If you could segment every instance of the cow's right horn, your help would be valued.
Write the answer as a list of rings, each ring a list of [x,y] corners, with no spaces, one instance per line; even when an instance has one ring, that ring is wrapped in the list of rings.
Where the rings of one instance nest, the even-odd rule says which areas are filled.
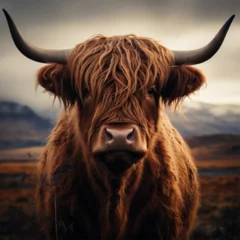
[[[43,63],[53,63],[66,64],[67,62],[67,57],[69,53],[70,53],[72,49],[58,50],[42,49],[32,45],[24,40],[13,21],[11,17],[5,9],[3,9],[3,11],[7,20],[11,35],[14,42],[16,46],[22,54],[31,59],[32,60]]]
[[[218,50],[223,42],[225,37],[232,22],[235,16],[236,15],[234,15],[229,18],[216,35],[207,45],[201,48],[193,50],[185,51],[178,51],[172,50],[173,56],[174,54],[175,65],[180,65],[185,64],[192,65],[201,63],[206,61],[212,57]]]

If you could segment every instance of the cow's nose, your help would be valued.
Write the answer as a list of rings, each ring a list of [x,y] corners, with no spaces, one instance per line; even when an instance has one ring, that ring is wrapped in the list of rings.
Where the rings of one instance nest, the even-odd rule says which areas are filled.
[[[120,147],[124,145],[130,145],[134,143],[135,137],[135,129],[133,128],[128,128],[120,129],[112,128],[108,127],[107,129],[106,127],[104,133],[107,144],[110,146],[112,145]]]
[[[100,160],[109,170],[115,174],[121,174],[131,167],[134,164],[138,162],[142,159],[145,154],[147,150],[146,140],[142,135],[141,137],[141,132],[138,126],[133,124],[108,124],[101,127],[96,139],[93,143],[93,148],[92,153],[96,160]]]

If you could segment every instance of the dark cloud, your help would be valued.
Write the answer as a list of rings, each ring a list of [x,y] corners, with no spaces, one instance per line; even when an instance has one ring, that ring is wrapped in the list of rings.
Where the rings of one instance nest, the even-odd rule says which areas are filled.
[[[27,40],[45,47],[53,47],[58,46],[64,42],[67,36],[70,42],[76,44],[92,35],[104,32],[108,36],[111,29],[111,34],[118,34],[120,29],[125,34],[142,32],[166,43],[169,39],[178,40],[186,34],[190,36],[196,32],[198,28],[204,29],[213,36],[223,24],[232,14],[236,14],[236,17],[225,41],[219,52],[206,64],[202,64],[200,68],[209,73],[209,78],[217,79],[222,77],[227,77],[236,82],[239,80],[239,70],[240,48],[239,40],[240,36],[240,0],[179,0],[177,1],[149,0],[63,0],[0,0],[0,6],[8,11]],[[22,56],[13,45],[3,12],[0,12],[0,52],[1,56],[0,61],[0,98],[3,93],[5,98],[21,99],[27,103],[32,99],[37,102],[34,91],[34,76],[36,69],[42,65],[30,61]],[[79,40],[71,41],[71,38],[78,39],[76,36],[76,28],[79,32]],[[47,100],[40,97],[41,101],[46,105]],[[21,87],[25,82],[26,84],[22,90]],[[16,92],[21,89],[22,93]],[[206,44],[208,42],[203,42],[202,45]],[[79,24],[80,28],[75,27]]]
[[[210,21],[226,18],[234,14],[240,14],[240,0],[194,0],[163,1],[159,0],[100,0],[87,0],[83,1],[75,0],[62,1],[58,0],[20,0],[0,1],[1,5],[9,10],[9,12],[18,18],[18,21],[24,21],[30,24],[37,22],[45,23],[47,21],[64,21],[82,20],[90,18],[95,19],[104,15],[105,16],[115,13],[119,13],[132,12],[133,14],[145,12],[154,16],[158,16],[160,20],[170,16],[181,21],[188,20],[205,21],[212,20]]]
[[[122,22],[127,18],[130,24],[141,24],[145,21],[150,21],[155,28],[155,32],[161,36],[165,34],[174,34],[176,38],[181,34],[192,29],[215,24],[222,25],[233,13],[238,14],[234,21],[234,25],[240,24],[240,0],[182,0],[175,1],[151,0],[67,0],[20,0],[0,0],[0,6],[8,11],[13,18],[22,33],[29,32],[32,30],[37,32],[36,29],[42,28],[50,26],[55,27],[55,31],[64,33],[63,22],[70,26],[74,24],[84,25],[88,26],[90,24],[95,25],[104,20],[107,29],[113,22],[117,30]],[[9,34],[4,14],[0,12],[0,36],[2,44],[0,48],[2,55],[7,41],[9,41]],[[47,39],[47,31],[43,35],[31,37],[35,38],[43,38]],[[93,34],[97,34],[102,33],[103,29],[96,30]],[[134,28],[131,33],[136,30]]]

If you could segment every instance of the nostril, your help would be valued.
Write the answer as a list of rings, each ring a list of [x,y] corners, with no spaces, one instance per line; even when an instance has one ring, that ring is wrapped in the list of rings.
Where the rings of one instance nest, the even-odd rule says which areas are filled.
[[[113,136],[108,128],[105,128],[105,136],[108,143],[109,143],[113,141]]]
[[[135,137],[135,131],[133,128],[129,131],[131,132],[127,135],[127,141],[129,142],[133,142]]]

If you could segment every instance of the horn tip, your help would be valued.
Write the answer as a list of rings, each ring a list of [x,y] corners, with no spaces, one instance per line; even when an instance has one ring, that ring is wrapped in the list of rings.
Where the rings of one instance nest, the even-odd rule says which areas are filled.
[[[14,24],[12,19],[8,12],[3,8],[2,10],[3,10],[5,17],[9,26],[9,28],[11,28],[10,25]]]
[[[228,30],[232,23],[235,17],[235,14],[233,14],[225,23],[223,26],[223,28],[225,28],[228,32]]]
[[[10,16],[9,15],[7,11],[3,8],[2,10],[4,13],[6,17],[6,18]]]
[[[231,24],[235,17],[235,14],[234,14],[229,18],[228,22]]]

